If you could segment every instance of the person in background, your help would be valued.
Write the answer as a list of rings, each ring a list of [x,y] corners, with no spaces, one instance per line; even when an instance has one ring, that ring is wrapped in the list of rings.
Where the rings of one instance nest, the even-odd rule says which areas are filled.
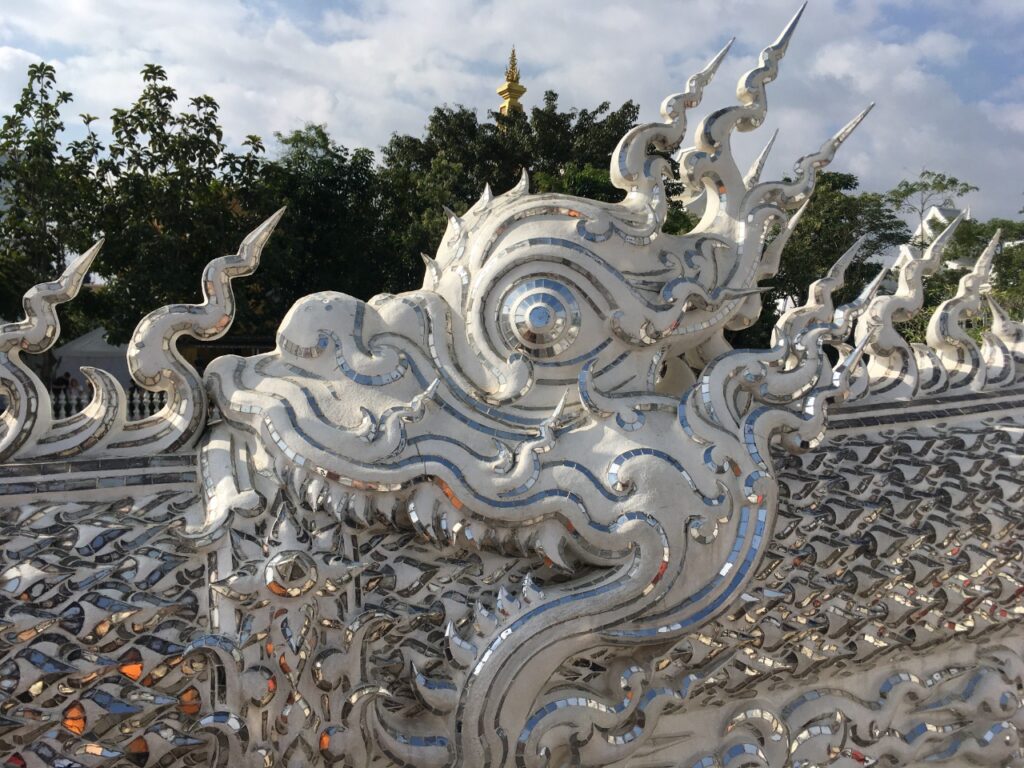
[[[66,372],[55,379],[52,386],[52,389],[54,393],[66,392],[69,388],[72,380],[69,373]]]
[[[69,377],[68,392],[68,396],[72,403],[76,403],[82,397],[82,387],[80,381],[74,377]]]

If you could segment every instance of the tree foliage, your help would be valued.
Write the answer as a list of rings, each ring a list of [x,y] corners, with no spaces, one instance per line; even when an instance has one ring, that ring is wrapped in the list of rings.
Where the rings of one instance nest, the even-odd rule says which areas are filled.
[[[516,184],[523,169],[530,171],[532,189],[616,202],[623,196],[608,180],[609,159],[618,141],[637,121],[638,107],[631,100],[614,109],[606,102],[593,109],[564,109],[550,90],[530,112],[490,113],[483,119],[464,106],[435,107],[421,136],[393,135],[377,157],[370,149],[341,147],[320,124],[277,135],[270,157],[259,137],[249,135],[238,152],[227,150],[216,101],[204,95],[181,102],[160,66],[144,67],[139,98],[113,113],[108,147],[92,128],[96,118],[84,114],[74,140],[66,140],[63,113],[72,102],[71,94],[57,89],[54,67],[38,63],[29,68],[27,85],[0,127],[0,316],[11,320],[21,315],[21,296],[32,284],[53,278],[69,254],[85,250],[101,233],[109,236],[95,267],[96,283],[62,312],[67,338],[97,325],[106,327],[112,341],[124,341],[145,313],[168,303],[198,300],[202,268],[213,257],[234,251],[244,234],[282,204],[290,209],[265,251],[258,280],[239,281],[237,334],[270,340],[279,321],[298,297],[319,290],[340,290],[365,299],[380,291],[398,292],[421,284],[421,252],[433,253],[446,227],[445,206],[460,212],[475,202],[488,182],[498,193]],[[934,202],[949,202],[977,188],[946,174],[924,170],[917,180],[902,182],[888,195],[862,192],[851,174],[823,173],[804,217],[785,250],[778,276],[768,283],[761,321],[732,340],[740,346],[764,346],[782,304],[803,301],[809,281],[823,274],[861,234],[868,238],[847,274],[848,299],[879,269],[873,258],[910,237],[899,213],[923,215]],[[1006,248],[996,261],[995,291],[1014,316],[1024,315],[1024,248]],[[1003,226],[1005,239],[1024,239],[1024,222],[964,222],[948,252],[949,259],[974,259],[996,227]],[[960,272],[946,269],[926,284],[927,302],[935,305],[953,292]],[[673,202],[664,229],[681,233],[693,227],[695,218]]]
[[[87,133],[85,138],[62,147],[61,138],[64,128],[60,109],[71,102],[71,94],[57,89],[54,67],[42,63],[29,66],[27,83],[14,107],[0,125],[0,297],[0,316],[15,318],[21,312],[21,297],[30,286],[52,278],[62,268],[65,253],[89,247],[94,226],[96,186],[89,168],[95,158],[96,138],[89,128],[92,118],[84,116]]]
[[[145,312],[169,303],[198,300],[202,268],[214,257],[233,251],[251,218],[244,204],[244,193],[255,184],[261,165],[262,144],[257,137],[248,137],[242,155],[226,151],[216,102],[206,95],[189,99],[185,109],[177,111],[178,93],[167,84],[164,69],[151,64],[142,70],[143,90],[136,102],[127,108],[114,110],[112,140],[105,154],[97,150],[96,164],[99,196],[94,226],[109,236],[95,269],[107,282],[100,294],[100,315],[113,340],[125,340]]]
[[[919,224],[923,225],[926,213],[932,206],[939,205],[950,207],[954,206],[957,200],[973,191],[978,191],[977,187],[950,175],[925,169],[921,172],[916,180],[902,180],[887,195],[889,200],[900,212],[914,215]]]
[[[258,279],[238,281],[235,286],[240,302],[236,333],[271,339],[278,323],[296,299],[313,291],[331,289],[366,298],[384,289],[404,290],[406,277],[393,258],[384,234],[377,175],[373,153],[366,149],[349,150],[333,141],[323,125],[308,125],[303,129],[275,135],[281,151],[274,161],[264,163],[259,178],[250,188],[247,208],[260,214],[253,221],[283,205],[289,209],[264,251]]]
[[[639,108],[630,100],[614,111],[606,101],[593,110],[560,110],[556,93],[547,91],[542,105],[529,113],[514,111],[508,116],[490,112],[489,120],[481,121],[474,110],[461,106],[437,106],[429,117],[424,136],[394,135],[383,149],[380,176],[383,207],[392,247],[402,260],[407,286],[419,282],[423,268],[418,253],[433,253],[446,227],[445,205],[455,211],[465,210],[478,199],[486,183],[498,193],[516,184],[523,169],[530,171],[533,191],[559,192],[602,200],[620,200],[623,195],[608,182],[609,158],[620,137],[635,123]]]
[[[205,96],[190,99],[185,110],[176,112],[177,93],[166,82],[165,70],[152,64],[143,70],[143,93],[130,107],[113,111],[111,144],[105,148],[92,129],[94,117],[82,114],[84,137],[62,146],[63,123],[59,109],[71,102],[71,94],[56,89],[54,68],[40,63],[30,67],[28,84],[0,131],[0,192],[4,207],[0,215],[0,269],[7,271],[0,296],[0,315],[12,319],[20,314],[20,295],[33,284],[53,277],[69,254],[83,250],[104,232],[110,235],[93,269],[102,282],[63,312],[70,336],[99,324],[107,328],[113,341],[124,341],[144,313],[167,303],[197,299],[202,269],[211,258],[233,249],[248,217],[238,195],[253,183],[260,168],[258,139],[251,136],[242,155],[226,152],[215,100]]]

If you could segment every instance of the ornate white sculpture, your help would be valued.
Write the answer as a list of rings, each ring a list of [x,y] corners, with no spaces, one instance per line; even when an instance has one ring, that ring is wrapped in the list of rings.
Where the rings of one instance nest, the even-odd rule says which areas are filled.
[[[216,339],[234,316],[230,280],[253,273],[280,211],[203,274],[204,304],[161,309],[143,319],[129,347],[130,370],[140,386],[168,395],[158,415],[127,422],[124,393],[110,375],[87,370],[96,398],[82,414],[50,422],[44,387],[18,357],[44,350],[58,336],[54,305],[73,297],[99,245],[73,262],[61,280],[28,292],[25,321],[4,328],[0,380],[10,401],[0,452],[1,537],[7,562],[0,591],[0,749],[14,765],[167,765],[665,766],[857,764],[881,759],[1019,764],[1022,593],[1019,374],[1024,332],[985,294],[995,241],[929,326],[930,350],[907,345],[894,325],[921,308],[921,276],[935,270],[955,223],[923,254],[906,250],[895,296],[878,295],[882,274],[847,306],[831,303],[856,246],[777,324],[771,350],[730,350],[723,333],[752,323],[760,311],[758,281],[772,275],[816,178],[866,112],[798,164],[792,182],[761,182],[764,154],[745,175],[731,158],[730,134],[757,128],[799,14],[739,84],[739,105],[714,112],[697,127],[694,147],[679,152],[687,121],[728,47],[663,106],[664,122],[631,129],[612,156],[611,179],[626,195],[617,205],[529,191],[529,181],[454,215],[421,290],[362,302],[337,292],[309,295],[285,316],[272,354],[216,359],[202,381],[174,350],[180,334]],[[663,233],[670,153],[677,153],[685,200],[705,199],[704,218],[684,237]],[[961,327],[988,300],[995,322],[980,348]],[[856,396],[867,402],[840,410],[826,431],[826,408]]]

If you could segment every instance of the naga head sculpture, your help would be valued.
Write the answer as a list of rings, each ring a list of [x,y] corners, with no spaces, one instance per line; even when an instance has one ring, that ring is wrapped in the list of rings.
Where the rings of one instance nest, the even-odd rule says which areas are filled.
[[[731,133],[756,129],[766,117],[766,91],[790,42],[799,13],[738,85],[739,105],[716,111],[698,125],[694,147],[681,151],[688,109],[696,107],[729,46],[662,105],[663,122],[632,128],[612,154],[611,179],[625,199],[609,204],[558,194],[530,194],[528,176],[506,194],[484,196],[464,215],[453,214],[435,258],[427,258],[423,289],[364,302],[333,291],[304,297],[286,315],[271,354],[215,360],[204,377],[217,422],[201,448],[205,501],[189,518],[185,534],[205,543],[231,530],[222,546],[221,629],[231,635],[262,605],[266,644],[247,665],[252,685],[263,691],[268,667],[288,670],[291,709],[301,700],[308,713],[280,730],[286,743],[301,744],[322,698],[344,723],[321,730],[324,755],[371,755],[371,744],[398,762],[426,765],[538,764],[571,741],[585,765],[603,765],[625,758],[638,742],[615,733],[627,715],[606,714],[608,734],[578,734],[581,721],[598,729],[597,702],[566,683],[566,666],[601,653],[615,670],[616,647],[659,649],[720,611],[742,588],[759,558],[777,501],[767,445],[780,430],[800,442],[821,432],[824,401],[847,392],[859,350],[833,370],[820,348],[847,335],[863,301],[834,314],[829,294],[840,281],[845,261],[813,290],[808,304],[789,313],[771,352],[731,353],[723,332],[753,323],[760,310],[758,282],[775,273],[782,248],[814,186],[815,175],[866,113],[861,114],[815,153],[800,160],[790,182],[761,182],[764,153],[744,175],[729,149]],[[703,201],[703,217],[683,236],[664,233],[669,184],[680,184],[684,202]],[[640,671],[620,669],[625,687],[642,686]]]

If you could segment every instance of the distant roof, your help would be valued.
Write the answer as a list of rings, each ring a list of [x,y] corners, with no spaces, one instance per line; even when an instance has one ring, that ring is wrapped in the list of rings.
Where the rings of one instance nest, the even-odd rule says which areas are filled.
[[[103,327],[98,327],[76,338],[61,345],[54,350],[55,355],[60,358],[70,354],[78,356],[86,355],[95,356],[125,356],[127,345],[116,346],[109,343],[106,339],[107,332]]]

